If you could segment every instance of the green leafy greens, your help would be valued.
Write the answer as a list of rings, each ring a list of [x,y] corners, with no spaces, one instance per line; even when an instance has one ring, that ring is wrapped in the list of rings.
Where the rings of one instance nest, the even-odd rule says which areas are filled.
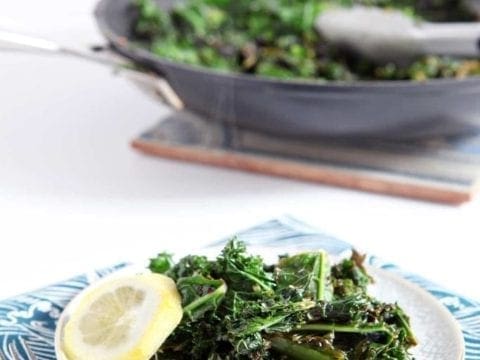
[[[431,56],[420,59],[409,66],[400,67],[390,63],[379,67],[367,61],[351,57],[327,45],[314,30],[314,20],[324,9],[332,5],[350,6],[359,4],[399,9],[413,16],[433,21],[474,21],[474,15],[467,9],[464,0],[185,0],[180,2],[167,13],[158,8],[154,0],[134,0],[138,11],[138,19],[135,26],[136,35],[146,40],[152,51],[161,57],[183,63],[208,67],[221,71],[240,72],[280,78],[302,78],[322,80],[388,79],[392,80],[407,79],[424,80],[428,78],[461,77],[480,74],[480,62],[476,60],[465,60]]]
[[[165,274],[174,280],[182,297],[184,316],[180,324],[162,346],[156,355],[156,359],[207,359],[216,360],[251,359],[255,360],[268,359],[330,360],[343,359],[356,360],[391,359],[399,360],[412,359],[408,351],[416,342],[408,317],[398,305],[382,303],[367,294],[367,287],[372,281],[362,264],[364,258],[354,251],[352,257],[332,266],[326,253],[322,251],[309,252],[290,256],[281,256],[277,264],[267,266],[260,257],[248,255],[245,244],[233,238],[214,261],[203,256],[189,255],[175,264],[169,254],[163,253],[151,260],[150,267],[151,271]]]

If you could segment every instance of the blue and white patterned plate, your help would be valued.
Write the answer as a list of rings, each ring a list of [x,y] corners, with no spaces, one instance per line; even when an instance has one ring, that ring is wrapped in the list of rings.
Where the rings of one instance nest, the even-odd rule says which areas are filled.
[[[30,293],[0,302],[0,360],[55,360],[54,337],[55,329],[62,310],[79,292],[100,278],[124,267],[124,263],[108,269],[94,272]],[[459,343],[455,338],[456,325],[450,321],[450,317],[444,308],[457,320],[461,327],[465,344],[465,360],[480,360],[480,303],[450,292],[416,275],[405,272],[393,265],[382,261],[374,257],[369,257],[368,262],[373,269],[374,275],[382,279],[390,289],[396,288],[401,293],[415,293],[414,303],[423,303],[423,309],[419,316],[415,316],[419,324],[435,323],[436,330],[430,333],[431,337],[435,337],[440,329],[444,329],[453,341],[451,346],[457,347]],[[250,244],[263,247],[299,250],[303,249],[322,248],[332,254],[342,255],[352,247],[348,243],[334,238],[293,219],[286,217],[265,223],[238,234],[240,238]],[[456,360],[456,357],[450,358],[441,357],[432,350],[418,355],[418,360]],[[401,295],[390,292],[381,296],[392,296],[398,300]],[[225,241],[220,241],[212,245],[220,245]],[[410,311],[406,302],[401,303]],[[418,287],[425,289],[427,293]]]

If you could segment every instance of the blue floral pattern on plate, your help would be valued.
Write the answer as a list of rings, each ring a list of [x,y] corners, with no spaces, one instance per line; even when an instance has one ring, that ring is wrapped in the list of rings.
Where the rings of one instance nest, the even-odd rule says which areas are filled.
[[[0,360],[55,360],[54,341],[55,327],[61,312],[71,299],[83,289],[100,278],[124,267],[127,264],[120,264],[113,267],[82,275],[55,285],[0,302]],[[322,248],[335,255],[340,255],[350,249],[351,245],[343,241],[322,233],[315,229],[290,217],[283,217],[238,233],[238,237],[249,244],[281,248],[287,248],[306,249],[315,247]],[[463,332],[466,346],[465,353],[465,360],[480,360],[480,303],[451,292],[417,275],[403,271],[394,265],[372,256],[368,260],[369,264],[395,273],[420,286],[428,291],[444,304],[461,325]],[[221,245],[225,240],[221,240],[211,245]]]

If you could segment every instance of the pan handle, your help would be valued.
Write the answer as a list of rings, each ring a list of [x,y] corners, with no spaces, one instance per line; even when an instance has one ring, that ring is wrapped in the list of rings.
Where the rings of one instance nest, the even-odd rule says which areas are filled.
[[[128,78],[134,81],[143,88],[161,97],[164,102],[176,110],[180,110],[184,108],[184,104],[165,78],[153,73],[141,70],[134,64],[114,56],[111,52],[91,52],[63,46],[55,42],[44,39],[3,30],[0,30],[0,50],[21,51],[32,53],[45,53],[69,56],[105,65],[113,68],[115,72]]]

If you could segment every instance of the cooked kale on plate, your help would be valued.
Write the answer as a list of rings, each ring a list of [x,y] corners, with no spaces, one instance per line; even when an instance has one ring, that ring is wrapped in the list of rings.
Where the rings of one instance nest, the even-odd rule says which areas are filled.
[[[349,360],[372,359],[393,360],[412,359],[409,350],[416,342],[408,317],[398,305],[384,303],[368,295],[367,288],[372,281],[363,265],[363,257],[354,251],[352,257],[331,266],[326,252],[318,251],[280,256],[277,264],[267,264],[258,256],[249,255],[244,244],[234,239],[229,242],[216,259],[211,260],[203,256],[189,255],[175,264],[169,254],[162,253],[150,261],[150,269],[154,272],[166,274],[175,281],[182,298],[184,313],[181,323],[167,339],[156,355],[157,359],[250,359]]]
[[[322,81],[339,80],[345,81],[361,79],[399,80],[404,79],[424,80],[430,78],[455,77],[459,78],[474,75],[480,75],[480,61],[472,59],[465,60],[434,56],[424,57],[406,67],[399,67],[394,64],[377,66],[367,61],[350,56],[328,46],[314,30],[314,21],[323,10],[333,4],[347,6],[359,4],[399,9],[415,17],[431,21],[474,21],[475,17],[468,9],[463,0],[189,0],[181,1],[168,12],[161,10],[153,0],[134,0],[138,11],[138,19],[135,26],[136,35],[145,40],[153,53],[161,57],[185,64],[198,65],[226,72],[248,73],[263,76],[287,79],[297,78],[314,79]]]

